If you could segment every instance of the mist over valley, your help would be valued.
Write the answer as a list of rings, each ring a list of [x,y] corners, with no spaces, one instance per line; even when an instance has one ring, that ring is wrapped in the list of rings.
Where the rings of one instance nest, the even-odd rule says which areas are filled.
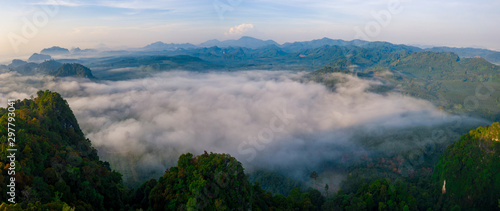
[[[367,184],[376,185],[380,183],[406,184],[423,191],[436,191],[435,185],[443,180],[431,182],[434,169],[448,148],[470,131],[480,126],[487,126],[500,118],[499,67],[480,57],[472,59],[466,55],[478,53],[477,48],[468,50],[448,48],[421,49],[416,47],[382,42],[348,41],[325,39],[279,45],[244,36],[241,40],[251,40],[255,45],[238,46],[238,39],[216,46],[154,43],[141,49],[117,52],[100,52],[92,50],[69,50],[58,47],[48,48],[24,61],[18,59],[0,68],[0,104],[9,104],[8,99],[28,99],[17,103],[25,105],[23,112],[31,109],[39,114],[44,109],[34,109],[52,100],[59,102],[57,95],[64,99],[78,122],[79,127],[75,127],[71,120],[60,120],[71,137],[80,130],[88,142],[68,146],[67,150],[81,150],[65,157],[73,159],[66,168],[83,168],[79,159],[101,159],[108,168],[120,173],[123,185],[134,191],[134,197],[145,197],[142,192],[147,185],[152,196],[145,201],[155,204],[162,202],[161,194],[153,194],[157,178],[164,178],[176,172],[185,159],[191,160],[189,165],[204,165],[203,159],[225,159],[225,167],[248,175],[235,180],[256,186],[277,196],[292,197],[297,191],[328,198],[328,194],[336,194],[331,201],[339,200],[343,193],[359,193]],[[220,184],[226,174],[218,171],[214,174],[219,188],[227,187]],[[55,175],[73,175],[75,170],[58,171],[54,166]],[[26,120],[30,124],[36,124],[38,119]],[[180,172],[207,167],[197,166]],[[418,200],[430,202],[427,196]],[[53,110],[57,116],[62,108]],[[44,179],[49,183],[57,180]],[[49,121],[42,116],[40,121]],[[480,50],[484,54],[492,52]],[[158,180],[159,185],[166,180]]]

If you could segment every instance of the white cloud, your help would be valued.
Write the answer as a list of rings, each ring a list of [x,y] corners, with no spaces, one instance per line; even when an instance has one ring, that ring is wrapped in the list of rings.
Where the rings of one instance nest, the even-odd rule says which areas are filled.
[[[8,98],[27,98],[41,88],[59,92],[68,102],[86,136],[98,150],[101,158],[110,162],[113,168],[125,174],[125,179],[130,181],[132,172],[138,172],[140,182],[152,176],[157,177],[167,168],[175,164],[180,154],[189,152],[199,154],[205,151],[231,154],[242,162],[247,170],[253,167],[293,167],[297,169],[319,165],[324,161],[336,161],[344,153],[364,151],[363,137],[367,137],[372,143],[369,149],[393,153],[409,150],[425,151],[426,143],[441,143],[450,139],[440,138],[433,140],[424,135],[390,135],[402,131],[408,131],[415,127],[420,128],[418,134],[425,134],[427,127],[431,128],[450,122],[450,117],[437,110],[430,102],[391,93],[382,95],[365,91],[375,83],[350,76],[335,75],[343,78],[345,83],[339,84],[334,92],[318,83],[302,83],[296,80],[304,74],[282,71],[249,71],[229,73],[196,73],[179,71],[160,73],[147,78],[124,81],[95,81],[67,78],[58,80],[51,77],[25,77],[10,73],[0,74],[0,92],[5,94],[0,100],[0,105],[6,105]],[[255,157],[251,159],[250,151],[255,152]],[[470,124],[469,119],[462,124]]]
[[[122,1],[110,0],[101,1],[95,0],[84,1],[70,0],[45,0],[29,4],[36,5],[53,5],[74,7],[87,6],[93,6],[104,7],[125,9],[140,10],[146,9],[163,10],[167,10],[167,8],[178,7],[186,4],[181,1],[174,0],[164,1],[146,1],[148,2],[133,0],[126,0]]]
[[[46,0],[44,1],[32,3],[34,5],[45,5],[62,6],[75,7],[79,6],[83,6],[86,5],[80,2],[75,1],[61,0]]]
[[[229,31],[224,34],[227,36],[236,35],[240,35],[254,28],[254,25],[252,24],[248,24],[244,23],[230,28]]]

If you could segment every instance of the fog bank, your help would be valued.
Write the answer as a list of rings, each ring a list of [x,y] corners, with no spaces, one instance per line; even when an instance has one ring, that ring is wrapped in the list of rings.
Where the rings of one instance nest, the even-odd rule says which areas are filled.
[[[456,124],[458,118],[461,124],[478,124],[477,120],[465,121],[460,117],[450,116],[439,110],[429,102],[394,93],[378,94],[366,91],[371,86],[376,86],[378,82],[360,79],[352,76],[337,74],[331,76],[344,78],[344,83],[337,84],[334,93],[323,85],[312,82],[302,83],[298,81],[305,73],[281,71],[248,71],[225,73],[200,73],[177,71],[159,73],[146,78],[123,81],[91,81],[86,79],[42,77],[30,77],[9,73],[0,74],[1,94],[0,103],[5,106],[8,98],[28,98],[41,88],[59,92],[67,100],[86,136],[98,150],[100,158],[110,162],[113,168],[123,173],[126,181],[141,181],[152,176],[157,177],[176,162],[180,154],[189,152],[196,154],[207,152],[229,153],[243,163],[245,168],[250,172],[253,168],[312,169],[326,161],[339,160],[344,153],[369,154],[375,152],[397,153],[415,149],[422,151],[428,142],[443,141],[434,134],[433,127]],[[386,135],[399,131],[407,131],[417,127],[434,137],[416,136],[412,133],[397,138]],[[387,137],[382,140],[375,138],[365,141],[369,137]]]

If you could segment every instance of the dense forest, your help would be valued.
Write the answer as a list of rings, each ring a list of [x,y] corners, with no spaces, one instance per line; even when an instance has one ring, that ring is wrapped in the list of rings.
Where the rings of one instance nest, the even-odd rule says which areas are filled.
[[[16,170],[15,178],[18,203],[15,207],[29,210],[50,209],[58,210],[70,206],[82,210],[107,210],[121,207],[125,204],[124,197],[124,186],[122,185],[120,173],[111,170],[108,163],[100,161],[96,151],[92,146],[90,140],[85,138],[73,114],[66,101],[57,93],[46,91],[39,91],[36,98],[15,102],[15,113],[16,143],[18,151],[16,158]],[[1,117],[0,122],[1,126],[0,133],[3,141],[1,154],[4,159],[8,156],[7,145],[7,110],[2,108],[0,112]],[[10,177],[6,170],[10,165],[5,159],[0,164],[1,169],[0,187],[4,193]],[[7,201],[6,195],[2,194],[1,198],[3,202]]]
[[[379,49],[362,49],[358,51],[350,52],[349,57],[341,55],[333,61],[321,68],[306,75],[305,79],[322,83],[334,90],[339,81],[337,77],[327,77],[333,73],[339,73],[355,75],[361,78],[378,81],[383,84],[370,91],[381,93],[389,91],[394,91],[406,95],[427,100],[432,102],[447,112],[457,114],[470,114],[494,121],[500,121],[500,105],[498,101],[500,95],[494,91],[500,88],[498,84],[500,80],[500,67],[490,63],[482,58],[460,58],[456,54],[448,52],[412,52],[392,46],[387,46],[387,52]]]
[[[112,170],[108,163],[100,160],[90,141],[85,138],[68,104],[58,93],[47,91],[39,91],[36,98],[15,101],[16,143],[19,150],[16,162],[16,187],[18,204],[8,204],[6,195],[2,193],[0,210],[202,210],[388,210],[492,210],[500,208],[500,144],[499,140],[500,125],[495,123],[487,127],[481,127],[462,136],[459,141],[448,146],[432,173],[395,179],[382,177],[368,181],[358,182],[354,170],[344,183],[356,183],[351,186],[343,185],[339,191],[332,192],[327,185],[320,188],[307,188],[305,184],[263,171],[251,180],[260,181],[268,179],[279,182],[290,190],[286,193],[266,192],[257,181],[252,184],[241,163],[228,154],[205,153],[197,156],[187,153],[180,156],[176,165],[166,170],[164,175],[158,179],[153,178],[134,189],[129,189],[123,185],[120,173]],[[8,156],[7,145],[8,109],[0,108],[0,116],[3,160],[0,164],[0,187],[5,194],[9,178],[7,171],[10,164],[4,159]],[[310,179],[315,180],[318,175],[313,172]],[[284,188],[274,187],[280,190]]]

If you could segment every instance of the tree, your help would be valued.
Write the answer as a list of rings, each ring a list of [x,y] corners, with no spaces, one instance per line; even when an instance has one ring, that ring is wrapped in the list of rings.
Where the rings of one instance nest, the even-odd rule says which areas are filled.
[[[149,195],[149,199],[152,210],[178,210],[184,207],[191,208],[198,210],[202,209],[217,210],[223,209],[234,210],[245,210],[250,208],[252,185],[249,183],[241,165],[236,159],[227,154],[206,153],[194,157],[191,153],[180,155],[177,167],[172,167],[159,179],[157,184],[152,189]]]
[[[328,191],[329,187],[328,184],[325,184],[325,190],[326,198],[328,198]]]
[[[318,177],[318,175],[316,171],[313,171],[310,176],[310,178],[313,178],[311,179],[316,180]]]
[[[38,91],[36,98],[15,101],[15,107],[16,127],[23,128],[16,132],[18,148],[23,150],[18,158],[22,168],[16,171],[16,188],[19,192],[20,201],[19,205],[26,209],[37,210],[61,210],[65,207],[72,207],[78,210],[87,207],[91,207],[95,210],[107,210],[123,208],[124,204],[122,198],[126,192],[121,180],[121,175],[111,170],[104,162],[100,161],[96,151],[80,129],[77,121],[67,102],[58,93],[47,91]],[[0,125],[7,125],[9,115],[0,107]],[[0,171],[1,183],[6,184],[9,178],[3,167]],[[0,131],[0,138],[6,139],[8,134],[5,126],[1,126]],[[2,154],[7,153],[6,141],[0,144]],[[5,197],[0,202],[5,202]]]

